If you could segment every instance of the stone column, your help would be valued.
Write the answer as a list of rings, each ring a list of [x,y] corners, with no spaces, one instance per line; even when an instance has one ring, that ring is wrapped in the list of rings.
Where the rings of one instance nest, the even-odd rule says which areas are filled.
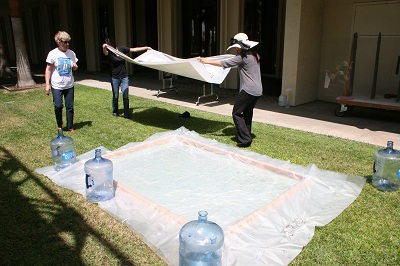
[[[221,0],[220,3],[220,39],[220,45],[219,49],[221,54],[232,53],[234,49],[230,51],[226,51],[226,50],[230,43],[230,38],[239,32],[243,31],[244,11],[244,0]],[[222,88],[239,89],[239,84],[238,73],[236,68],[231,69],[228,75],[225,80],[221,85]]]
[[[289,104],[293,106],[312,101],[317,99],[320,60],[323,18],[323,1],[305,0],[286,0],[286,13],[284,47],[283,60],[282,83],[282,92],[284,93],[286,89],[292,89],[289,98]]]
[[[157,3],[158,30],[158,42],[159,50],[170,55],[177,56],[177,30],[178,26],[176,22],[178,15],[176,11],[178,10],[177,4],[177,0],[158,0]]]
[[[98,6],[98,0],[82,0],[83,18],[83,24],[85,39],[85,47],[87,67],[87,71],[99,71],[101,68],[101,45],[103,42],[103,40],[99,40],[99,29]]]
[[[132,41],[132,31],[135,29],[132,29],[132,8],[131,1],[127,0],[119,0],[114,2],[114,10],[115,32],[115,40],[118,46],[122,46],[133,47]],[[133,64],[129,63],[126,63],[127,70],[129,74],[133,74]]]

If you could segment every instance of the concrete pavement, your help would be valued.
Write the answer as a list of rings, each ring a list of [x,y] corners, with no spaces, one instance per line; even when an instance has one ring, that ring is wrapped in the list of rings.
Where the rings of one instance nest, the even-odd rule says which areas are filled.
[[[393,141],[395,149],[400,149],[400,112],[356,107],[352,111],[347,111],[344,117],[337,117],[333,111],[340,104],[327,102],[317,101],[289,108],[282,107],[277,104],[277,98],[264,96],[259,100],[254,112],[254,121],[320,134],[327,135],[362,142],[385,147],[388,140]],[[230,90],[220,89],[214,85],[214,92],[219,96],[217,101],[215,95],[198,99],[203,95],[203,83],[195,80],[180,77],[173,81],[173,85],[178,89],[178,93],[168,90],[157,95],[158,90],[162,87],[162,81],[158,79],[157,71],[150,74],[137,74],[130,78],[130,94],[150,99],[174,104],[189,108],[230,116],[234,100],[237,90]],[[111,90],[109,74],[81,72],[75,74],[76,83],[104,89]],[[205,89],[208,95],[211,89],[209,83]],[[166,87],[170,85],[168,80]],[[199,105],[195,104],[199,99]]]

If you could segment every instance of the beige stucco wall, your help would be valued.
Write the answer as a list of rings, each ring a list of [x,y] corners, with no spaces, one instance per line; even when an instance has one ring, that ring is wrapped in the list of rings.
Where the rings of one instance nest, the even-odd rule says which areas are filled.
[[[325,5],[323,25],[323,30],[321,52],[321,59],[319,75],[318,90],[318,99],[326,101],[330,101],[334,102],[337,97],[344,94],[343,88],[340,87],[327,89],[324,88],[325,74],[326,70],[333,72],[336,70],[336,65],[339,65],[343,61],[348,61],[349,58],[353,34],[352,32],[353,14],[354,1],[333,1],[325,0]]]
[[[322,26],[324,5],[323,1],[307,0],[287,0],[286,5],[286,12],[285,35],[283,60],[282,83],[282,93],[288,89],[292,89],[289,98],[290,105],[297,105],[312,101],[317,99],[318,76],[320,61],[320,53],[322,33]]]
[[[287,0],[286,7],[285,36],[283,58],[282,81],[282,90],[284,93],[286,89],[296,89],[298,76],[299,52],[300,33],[301,19],[301,0]],[[293,105],[295,101],[295,97],[290,97],[290,104]],[[296,91],[293,91],[290,96],[295,95]]]

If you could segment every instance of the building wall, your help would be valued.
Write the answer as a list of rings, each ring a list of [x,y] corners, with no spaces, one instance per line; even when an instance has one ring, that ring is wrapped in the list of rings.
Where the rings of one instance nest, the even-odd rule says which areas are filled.
[[[294,100],[292,104],[300,104],[312,101],[317,99],[317,95],[318,77],[320,61],[321,40],[322,34],[323,9],[324,5],[323,1],[308,0],[302,0],[300,27],[299,41],[299,45],[297,81],[296,86],[291,96],[293,96]]]
[[[336,70],[336,66],[340,64],[343,61],[348,61],[350,53],[352,40],[352,26],[354,1],[344,1],[346,0],[333,1],[325,0],[325,4],[323,24],[323,30],[321,50],[321,57],[320,70],[318,74],[319,81],[318,84],[318,99],[328,101],[335,101],[336,97],[344,94],[344,88],[340,87],[333,87],[329,89],[324,89],[325,76],[326,70],[333,72]]]
[[[318,71],[319,73],[321,42],[322,30],[323,10],[324,4],[322,1],[304,0],[287,0],[286,5],[286,13],[285,34],[283,64],[282,85],[282,93],[287,95],[290,105],[297,105],[315,100],[317,99]]]
[[[335,101],[336,97],[343,94],[343,87],[324,88],[326,70],[335,71],[337,65],[344,61],[348,61],[353,37],[354,9],[356,4],[374,3],[379,4],[398,3],[400,0],[281,0],[286,2],[285,27],[283,46],[282,93],[288,88],[293,89],[290,98],[290,104],[294,106],[315,100]],[[26,41],[33,44],[27,47],[29,54],[37,53],[29,59],[35,64],[44,62],[46,53],[55,46],[53,38],[56,29],[62,28],[70,32],[72,39],[72,48],[77,54],[81,62],[87,59],[87,70],[92,71],[98,71],[101,67],[99,37],[92,32],[98,29],[98,16],[96,8],[100,0],[73,0],[69,1],[49,0],[38,1],[34,0],[21,0],[21,9],[28,25],[36,25],[34,12],[39,12],[40,24],[35,28],[38,32],[33,34],[29,33]],[[180,7],[183,0],[157,0],[158,38],[158,50],[179,57],[181,53],[181,12]],[[142,25],[144,20],[143,13],[139,9],[145,8],[145,0],[141,1],[118,0],[113,2],[114,12],[119,15],[114,17],[116,43],[132,46],[132,34],[135,30],[135,36],[140,45],[145,41],[145,31]],[[244,0],[220,0],[220,21],[219,48],[221,53],[225,53],[229,38],[238,32],[243,31],[243,14]],[[6,30],[5,36],[11,60],[15,58],[12,40],[12,33],[9,21],[7,1],[0,1],[0,16],[3,20]],[[238,75],[234,69],[220,87],[238,89]],[[38,53],[38,49],[46,50],[42,54]],[[137,29],[132,28],[132,24],[136,24]],[[82,22],[84,26],[76,26]],[[81,10],[75,8],[81,6]]]
[[[302,0],[287,0],[286,7],[285,37],[284,38],[283,66],[282,75],[282,93],[285,94],[287,89],[291,90],[295,90],[297,88],[299,63],[299,50],[300,38],[301,16]],[[295,97],[290,97],[289,101],[292,106],[295,102]],[[297,92],[290,92],[294,94]]]

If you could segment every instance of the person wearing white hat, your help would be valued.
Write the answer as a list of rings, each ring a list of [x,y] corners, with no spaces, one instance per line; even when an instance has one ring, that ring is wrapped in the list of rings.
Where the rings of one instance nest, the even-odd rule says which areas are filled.
[[[258,42],[248,40],[248,36],[244,33],[237,33],[231,40],[231,45],[226,49],[236,48],[236,56],[228,59],[220,60],[212,60],[198,56],[199,61],[204,64],[209,64],[225,68],[238,67],[240,82],[239,93],[236,97],[232,112],[233,121],[237,130],[237,146],[242,147],[247,147],[251,145],[252,141],[251,131],[254,108],[263,91],[261,78],[260,63],[260,58],[256,51],[252,48],[258,44]]]
[[[226,49],[228,50],[235,47],[236,48],[243,49],[247,50],[252,48],[258,44],[258,42],[248,40],[248,38],[247,34],[243,33],[238,33],[232,38],[231,39],[231,46],[230,46]]]

